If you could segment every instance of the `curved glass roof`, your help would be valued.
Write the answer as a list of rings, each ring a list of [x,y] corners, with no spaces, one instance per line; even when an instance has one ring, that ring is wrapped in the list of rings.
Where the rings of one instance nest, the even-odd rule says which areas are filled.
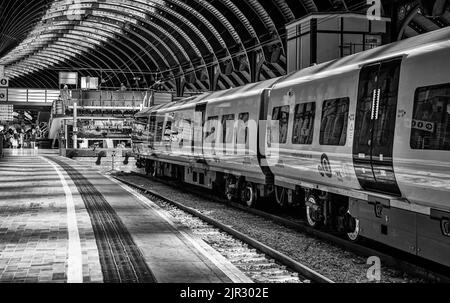
[[[13,0],[0,2],[0,13],[3,21],[0,25],[0,64],[6,65],[5,74],[11,78],[11,85],[21,87],[57,87],[58,71],[77,71],[83,76],[101,77],[103,87],[119,87],[121,82],[130,87],[148,88],[157,83],[161,89],[176,90],[177,83],[184,85],[186,91],[194,92],[211,90],[211,84],[217,79],[217,89],[227,89],[252,82],[253,68],[261,71],[257,80],[265,80],[284,75],[286,71],[285,24],[313,12],[342,11],[362,11],[368,8],[365,0],[114,0]],[[443,5],[420,5],[420,1],[402,1],[410,3],[398,7],[399,19],[407,21],[397,25],[399,38],[414,36],[450,24],[450,11],[445,7],[440,13],[435,10]],[[281,54],[273,59],[271,53],[277,49]],[[260,64],[251,64],[256,59]]]

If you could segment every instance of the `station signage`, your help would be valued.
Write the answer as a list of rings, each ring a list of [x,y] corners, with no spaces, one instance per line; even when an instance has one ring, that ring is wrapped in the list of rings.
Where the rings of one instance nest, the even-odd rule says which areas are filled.
[[[59,82],[60,86],[63,85],[77,85],[78,83],[78,73],[76,72],[60,72],[59,75]]]
[[[365,40],[366,49],[372,49],[378,47],[382,45],[382,39],[380,35],[366,35]]]
[[[4,102],[7,101],[8,96],[7,94],[8,92],[6,88],[0,88],[0,102]]]
[[[97,90],[98,88],[99,78],[97,77],[91,77],[87,76],[89,77],[81,77],[81,89],[86,90]]]
[[[14,117],[13,112],[14,108],[13,105],[10,105],[0,104],[0,121],[4,121],[8,122],[9,121],[13,121]]]
[[[5,77],[0,77],[0,87],[6,88],[9,87],[9,79]]]

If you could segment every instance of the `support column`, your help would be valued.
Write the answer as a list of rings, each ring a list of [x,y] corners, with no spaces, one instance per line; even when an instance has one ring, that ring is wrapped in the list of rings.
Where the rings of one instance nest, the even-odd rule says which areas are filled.
[[[178,97],[183,97],[186,84],[184,77],[179,77],[175,79],[176,89],[177,98]]]
[[[77,133],[78,135],[77,118],[77,102],[74,102],[73,105],[73,146],[74,144],[73,148],[76,149],[77,149],[77,142],[78,138]]]
[[[220,68],[218,64],[211,65],[213,66],[208,67],[209,81],[209,89],[212,91],[216,91],[217,89],[218,81],[220,74]]]
[[[251,82],[254,83],[259,81],[262,67],[265,61],[265,59],[262,50],[257,50],[259,51],[253,51],[248,54],[250,62],[250,68]]]

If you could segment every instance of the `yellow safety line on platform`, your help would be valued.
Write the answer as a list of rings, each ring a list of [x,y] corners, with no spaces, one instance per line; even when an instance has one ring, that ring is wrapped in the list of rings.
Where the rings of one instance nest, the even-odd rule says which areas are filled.
[[[72,193],[68,184],[61,171],[57,165],[50,161],[42,157],[40,157],[49,163],[53,167],[57,173],[59,177],[65,193],[66,198],[67,212],[68,240],[67,283],[83,283],[82,263],[82,259],[81,244],[78,227],[75,207],[73,198]]]

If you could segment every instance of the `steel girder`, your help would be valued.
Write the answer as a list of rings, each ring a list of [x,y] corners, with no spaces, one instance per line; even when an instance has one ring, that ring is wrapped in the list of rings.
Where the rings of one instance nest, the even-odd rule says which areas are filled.
[[[67,37],[73,42],[77,42],[75,31],[82,37],[88,34],[88,30],[79,25],[78,16],[87,17],[86,21],[97,16],[111,23],[117,20],[119,15],[126,17],[120,25],[129,35],[129,40],[126,34],[120,39],[115,39],[111,44],[105,43],[93,47],[95,58],[91,52],[92,60],[86,60],[95,70],[100,66],[113,70],[123,70],[132,75],[154,72],[151,68],[156,68],[155,76],[160,75],[172,82],[176,77],[185,77],[190,74],[205,70],[212,65],[216,65],[233,60],[233,73],[226,75],[221,74],[218,87],[223,88],[243,84],[249,81],[250,75],[247,71],[238,72],[236,66],[236,57],[248,63],[248,52],[262,51],[260,38],[263,31],[280,33],[280,24],[273,20],[260,1],[246,1],[245,8],[241,12],[239,0],[212,1],[194,0],[190,3],[175,0],[165,1],[81,1],[52,1],[48,3],[44,17],[40,21],[52,21],[64,16],[75,25]],[[31,33],[37,38],[26,41],[25,47],[15,49],[13,57],[7,56],[1,59],[7,66],[7,71],[16,65],[24,67],[26,58],[31,57],[48,62],[48,56],[39,55],[40,51],[47,54],[61,48],[51,48],[51,43],[58,43],[60,39],[41,40],[41,44],[33,45],[30,41],[36,41],[38,36],[44,33],[55,33],[56,27],[49,29],[40,22],[41,27],[45,31]],[[78,52],[71,54],[66,50],[54,58],[67,66],[72,59],[77,67],[80,61]],[[193,83],[187,84],[202,89],[208,88],[210,79],[199,79],[196,74]],[[287,4],[281,4],[280,11],[287,15],[285,19],[291,19],[293,13]],[[119,62],[119,66],[110,65],[98,55],[101,51],[114,62]],[[126,52],[141,60],[119,60],[128,56],[122,51],[130,45],[134,46]],[[22,67],[21,72],[11,73],[13,80],[25,74]],[[272,6],[280,6],[280,1],[269,1]],[[252,21],[256,17],[258,28],[254,28]],[[278,33],[279,42],[282,46],[282,36]],[[181,20],[180,26],[175,20]],[[153,61],[153,65],[144,63]],[[244,45],[250,41],[251,46]],[[205,73],[208,78],[212,75]],[[44,52],[45,47],[50,49]],[[101,30],[107,30],[104,26]],[[142,33],[136,33],[136,29]],[[41,68],[44,66],[35,64]]]
[[[285,74],[286,59],[285,24],[311,12],[330,10],[340,3],[339,9],[362,10],[366,1],[344,0],[137,0],[29,0],[26,5],[8,6],[9,14],[15,16],[20,12],[23,17],[16,20],[5,19],[7,24],[2,27],[0,42],[0,64],[6,64],[6,72],[12,79],[12,83],[30,84],[35,87],[42,85],[54,85],[59,70],[77,70],[83,75],[99,76],[106,81],[108,86],[116,86],[135,77],[143,79],[140,84],[150,88],[156,80],[162,80],[164,89],[182,91],[181,86],[189,91],[200,90],[222,89]],[[448,23],[448,14],[444,14],[431,20],[421,16],[411,16],[402,36],[415,31],[427,31]],[[270,62],[271,52],[275,48],[282,49],[281,54],[276,61]],[[439,0],[432,11],[440,11],[445,5],[444,0]],[[12,36],[23,41],[12,48],[14,43],[4,35]],[[383,0],[385,6],[391,2]],[[38,82],[36,75],[42,78]]]

